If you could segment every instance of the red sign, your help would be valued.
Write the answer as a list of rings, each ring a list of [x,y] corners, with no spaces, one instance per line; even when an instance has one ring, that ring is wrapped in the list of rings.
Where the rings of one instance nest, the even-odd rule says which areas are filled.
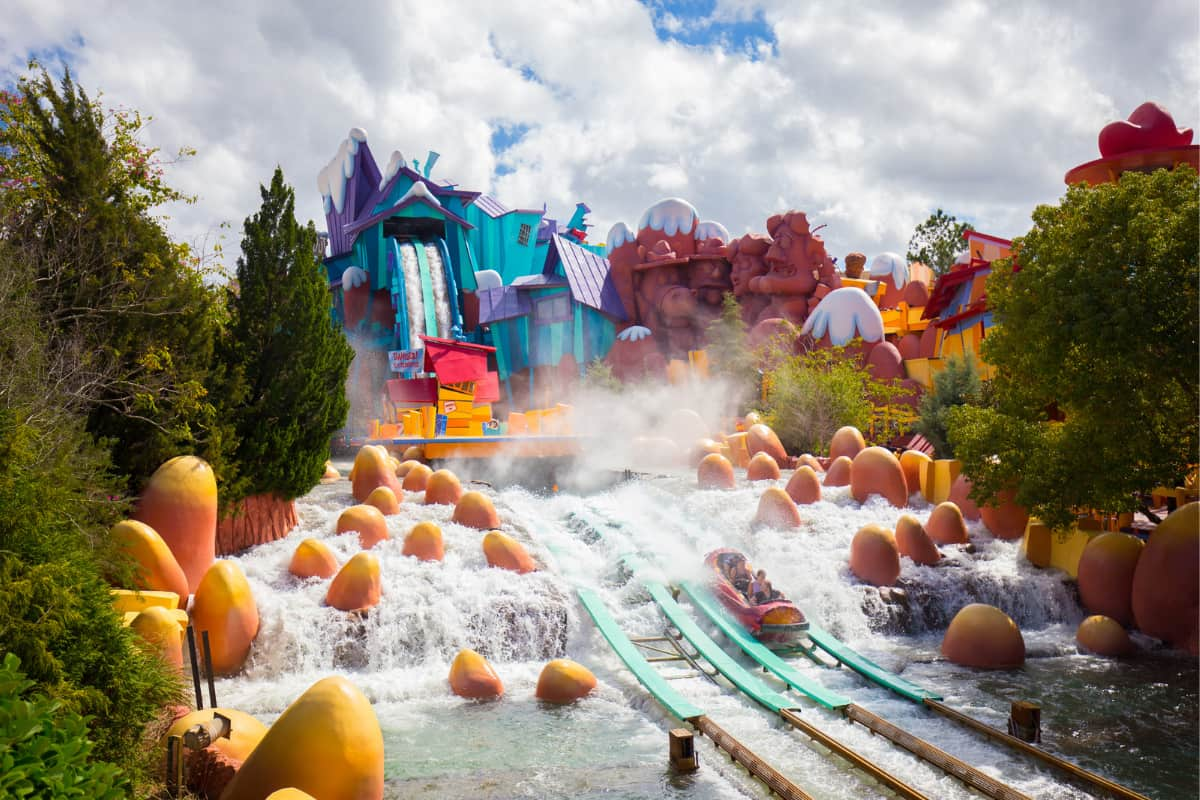
[[[400,372],[417,371],[421,369],[423,358],[423,350],[416,349],[414,350],[402,350],[388,351],[388,357],[391,372]]]

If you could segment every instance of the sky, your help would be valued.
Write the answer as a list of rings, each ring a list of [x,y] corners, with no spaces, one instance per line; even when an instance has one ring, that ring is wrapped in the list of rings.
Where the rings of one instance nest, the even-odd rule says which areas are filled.
[[[1200,11],[1195,0],[1014,0],[1010,2],[826,2],[794,0],[507,0],[360,0],[341,11],[311,0],[243,0],[207,3],[11,0],[0,24],[0,81],[10,85],[33,56],[55,71],[67,64],[80,85],[109,105],[132,107],[151,117],[142,139],[168,156],[187,146],[198,154],[168,168],[170,183],[199,201],[164,209],[172,235],[205,251],[223,236],[227,262],[236,258],[243,220],[260,206],[259,190],[278,163],[297,192],[297,217],[324,227],[317,177],[351,127],[363,128],[382,169],[392,149],[423,162],[429,149],[442,154],[432,176],[492,194],[511,207],[540,208],[565,221],[580,200],[590,205],[591,241],[601,241],[618,220],[633,226],[647,207],[663,197],[682,197],[735,234],[764,230],[767,217],[791,208],[806,211],[833,254],[904,252],[915,227],[939,207],[985,232],[1008,237],[1026,232],[1034,207],[1060,199],[1066,170],[1099,157],[1095,138],[1102,126],[1151,99],[1170,109],[1181,128],[1200,124]]]

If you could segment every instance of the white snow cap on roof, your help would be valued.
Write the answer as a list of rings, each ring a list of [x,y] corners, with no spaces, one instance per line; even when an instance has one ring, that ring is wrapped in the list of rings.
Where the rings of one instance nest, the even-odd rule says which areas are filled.
[[[844,346],[857,336],[868,342],[875,342],[883,340],[883,323],[879,309],[864,291],[856,287],[840,287],[824,297],[806,320],[800,333],[809,335],[818,340],[827,334],[834,346]]]
[[[871,261],[869,273],[872,278],[882,279],[890,276],[898,289],[904,287],[909,281],[909,271],[906,261],[896,253],[886,252],[878,255]]]
[[[699,242],[709,239],[718,239],[723,243],[728,243],[730,239],[730,235],[728,231],[721,223],[713,221],[702,221],[697,226],[694,235],[695,240]]]
[[[423,198],[440,207],[441,203],[432,193],[423,181],[418,180],[414,182],[407,192],[397,200],[395,205],[399,205],[411,198]]]
[[[382,175],[379,185],[379,190],[382,191],[386,185],[398,172],[405,164],[405,160],[403,154],[398,150],[394,150],[391,155],[386,167]]]
[[[343,290],[348,289],[353,289],[365,284],[368,279],[368,275],[364,270],[357,266],[351,265],[344,270],[341,278]]]
[[[646,210],[638,224],[638,230],[648,228],[662,232],[669,236],[678,233],[691,233],[698,220],[698,212],[688,201],[678,198],[667,198],[656,203]]]
[[[626,243],[633,242],[636,240],[636,234],[623,222],[616,222],[609,231],[606,238],[606,255],[611,255],[614,250]]]
[[[503,284],[502,277],[498,271],[490,269],[480,270],[475,272],[476,283],[478,292],[501,287]]]
[[[332,207],[338,214],[344,210],[346,181],[354,175],[355,159],[360,143],[366,142],[367,134],[362,128],[350,128],[347,138],[341,142],[335,155],[318,173],[318,189],[323,198],[325,212],[329,213]]]

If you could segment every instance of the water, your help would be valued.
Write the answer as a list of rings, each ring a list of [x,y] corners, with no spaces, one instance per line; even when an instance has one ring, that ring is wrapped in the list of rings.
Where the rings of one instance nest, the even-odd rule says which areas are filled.
[[[906,563],[901,578],[907,596],[888,596],[852,581],[846,561],[850,538],[867,521],[892,525],[900,513],[877,498],[859,507],[844,489],[827,489],[823,502],[803,508],[804,526],[796,532],[748,529],[764,483],[727,492],[696,492],[691,472],[620,485],[592,495],[474,487],[493,495],[505,530],[523,542],[546,569],[524,576],[486,568],[478,532],[452,523],[450,506],[421,506],[421,494],[408,493],[399,516],[388,518],[393,539],[377,546],[384,582],[383,602],[362,621],[321,605],[327,581],[293,579],[285,569],[297,542],[309,536],[325,539],[343,563],[358,547],[355,535],[333,536],[337,514],[352,503],[347,481],[319,487],[297,503],[301,525],[286,538],[238,557],[255,593],[263,624],[244,675],[218,682],[218,699],[270,722],[314,681],[331,673],[345,674],[369,696],[384,731],[388,798],[511,797],[729,798],[766,796],[764,788],[699,737],[700,772],[677,777],[666,767],[667,729],[681,726],[653,701],[607,647],[574,597],[574,586],[592,587],[630,636],[659,636],[665,623],[653,603],[619,566],[620,555],[637,549],[660,567],[664,579],[701,578],[703,553],[722,545],[741,549],[813,618],[867,657],[944,696],[948,704],[1002,729],[1012,700],[1029,699],[1042,704],[1044,745],[1053,752],[1155,798],[1195,798],[1200,782],[1197,760],[1197,662],[1158,650],[1124,662],[1079,655],[1074,648],[1074,629],[1083,615],[1071,586],[1056,573],[1034,569],[1018,559],[1015,544],[995,541],[972,525],[973,552],[951,550],[946,564],[933,569]],[[724,728],[817,798],[890,797],[885,790],[819,750],[801,734],[720,684],[678,667],[666,667],[674,686]],[[1034,797],[1083,798],[1093,796],[1063,783],[1057,774],[982,739],[842,669],[823,669],[803,660],[795,665],[839,693]],[[1030,658],[1019,671],[983,672],[958,667],[939,658],[941,631],[959,606],[980,600],[1001,606],[1023,629]],[[932,798],[972,798],[964,786],[868,731],[799,698],[805,719],[867,756]],[[564,655],[590,667],[600,682],[592,696],[568,708],[545,705],[533,698],[538,675],[545,661]],[[462,646],[485,652],[506,686],[505,696],[496,702],[465,701],[450,693],[446,681],[450,661]],[[403,535],[424,518],[442,525],[446,561],[430,565],[400,556]]]
[[[451,312],[447,296],[446,276],[440,247],[438,243],[415,243],[406,241],[399,244],[400,256],[400,267],[402,271],[411,347],[416,347],[420,341],[419,335],[434,335],[445,338],[451,335]],[[421,247],[424,251],[429,268],[437,331],[430,334],[426,329],[425,302],[416,247]]]

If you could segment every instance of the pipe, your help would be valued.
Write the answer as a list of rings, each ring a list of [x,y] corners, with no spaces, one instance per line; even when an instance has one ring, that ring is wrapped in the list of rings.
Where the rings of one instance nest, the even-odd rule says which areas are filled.
[[[193,679],[196,702],[196,709],[201,710],[204,708],[197,653],[194,627],[190,625],[187,628],[187,640],[190,657],[191,671]]]
[[[201,631],[201,635],[204,664],[204,669],[208,684],[210,703],[210,707],[216,708],[217,704],[214,681],[209,634],[209,630]]]

